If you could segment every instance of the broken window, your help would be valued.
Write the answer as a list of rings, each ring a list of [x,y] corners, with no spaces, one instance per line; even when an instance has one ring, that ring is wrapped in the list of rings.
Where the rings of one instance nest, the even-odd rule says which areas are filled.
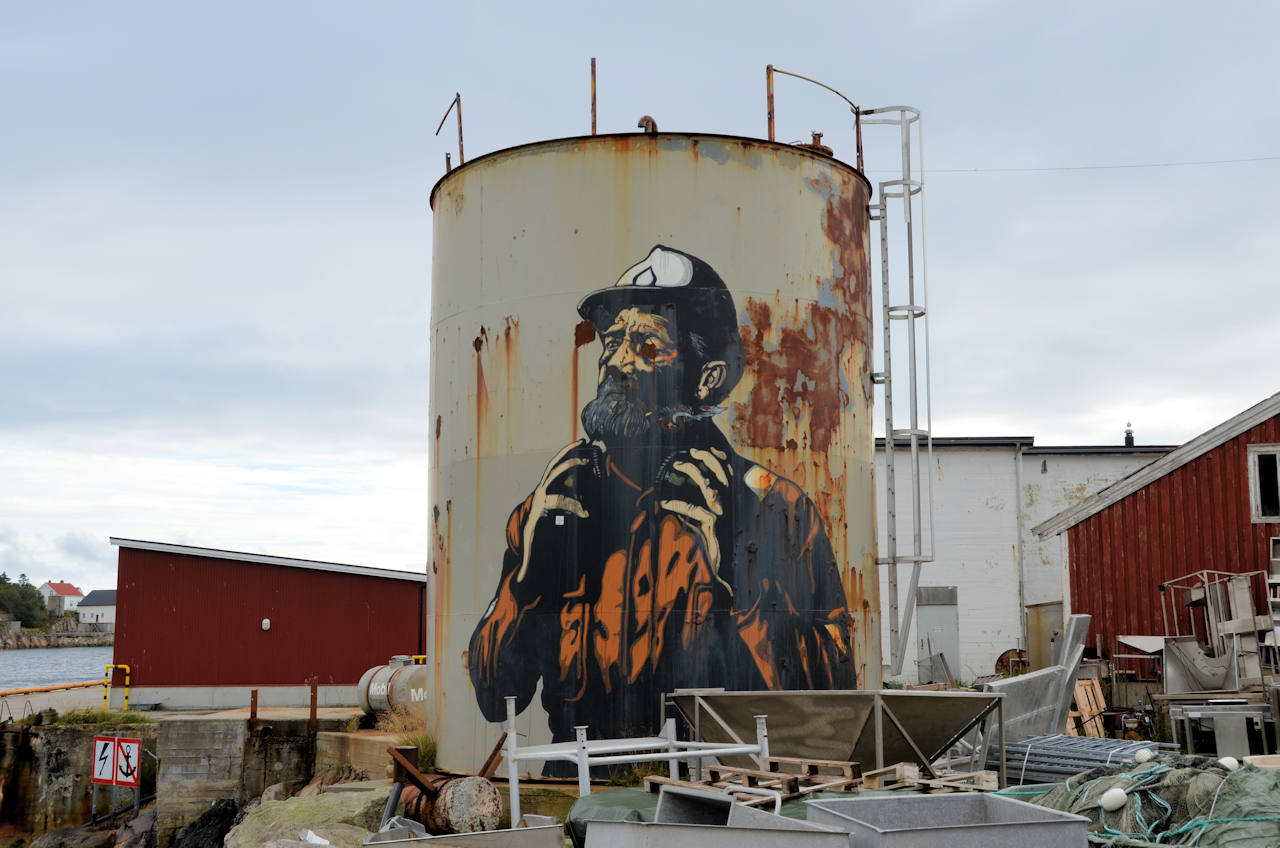
[[[1249,481],[1251,500],[1251,515],[1253,523],[1272,522],[1280,522],[1280,445],[1249,445],[1248,449],[1249,469]]]

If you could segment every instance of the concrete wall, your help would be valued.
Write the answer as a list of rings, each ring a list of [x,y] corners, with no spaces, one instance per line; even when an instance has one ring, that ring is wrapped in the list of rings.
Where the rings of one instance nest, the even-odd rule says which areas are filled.
[[[182,828],[197,818],[219,799],[228,798],[241,805],[262,793],[267,786],[283,781],[295,789],[310,778],[314,767],[315,744],[304,719],[261,721],[251,732],[247,719],[192,717],[168,718],[161,725],[157,742],[160,766],[157,778],[157,846],[168,846]]]
[[[136,725],[120,731],[97,728],[41,727],[0,732],[0,824],[18,832],[34,834],[84,824],[91,816],[92,787],[93,738],[96,734],[143,739],[143,747],[154,751],[157,730],[155,725]],[[155,770],[151,760],[144,756],[141,779],[144,795],[155,785]],[[110,807],[111,787],[102,787],[97,810],[105,813]],[[118,806],[124,806],[132,798],[129,789],[119,789]]]
[[[1058,538],[1041,542],[1029,528],[1155,459],[1156,455],[1125,452],[1112,448],[1091,454],[1072,449],[1038,448],[1026,455],[1029,440],[991,440],[988,445],[934,446],[932,467],[922,460],[922,487],[926,492],[923,526],[926,549],[929,543],[928,487],[932,485],[935,560],[922,566],[920,585],[958,587],[960,666],[951,672],[964,682],[993,672],[996,659],[1007,649],[1023,647],[1023,605],[1063,600],[1066,565]],[[909,454],[901,448],[895,451],[900,554],[910,547]],[[882,639],[885,665],[890,663],[889,592],[886,567],[882,566]],[[914,622],[905,635],[907,650],[899,679],[912,683],[916,678],[916,635]],[[899,617],[907,599],[911,568],[899,566]],[[878,525],[880,554],[886,552],[886,520],[882,505]],[[884,451],[878,448],[876,474],[882,494],[885,479]]]
[[[166,710],[201,709],[232,709],[250,706],[252,689],[259,690],[259,707],[308,707],[310,703],[310,689],[306,686],[134,686],[129,691],[130,705],[155,704]],[[318,707],[357,706],[358,702],[355,685],[322,685],[318,687]],[[122,677],[118,677],[111,690],[109,703],[112,709],[119,709],[123,706],[124,692]]]

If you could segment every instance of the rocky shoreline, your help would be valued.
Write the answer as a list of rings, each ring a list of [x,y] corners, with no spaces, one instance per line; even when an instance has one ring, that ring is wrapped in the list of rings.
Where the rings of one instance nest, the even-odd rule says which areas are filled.
[[[82,647],[107,646],[113,645],[113,633],[51,633],[43,631],[31,630],[16,632],[0,632],[0,650],[35,648]]]

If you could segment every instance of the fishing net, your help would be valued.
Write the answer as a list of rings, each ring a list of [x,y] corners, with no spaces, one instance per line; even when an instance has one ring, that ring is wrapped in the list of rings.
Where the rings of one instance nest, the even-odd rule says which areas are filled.
[[[1070,812],[1089,818],[1090,843],[1121,846],[1160,845],[1184,845],[1205,848],[1273,848],[1280,845],[1280,771],[1262,770],[1249,766],[1231,772],[1209,757],[1165,756],[1142,765],[1128,765],[1122,769],[1104,767],[1080,774],[1043,792],[1007,790],[1003,793],[1054,809]],[[1118,810],[1107,812],[1098,803],[1102,795],[1114,786],[1124,790],[1128,801]]]

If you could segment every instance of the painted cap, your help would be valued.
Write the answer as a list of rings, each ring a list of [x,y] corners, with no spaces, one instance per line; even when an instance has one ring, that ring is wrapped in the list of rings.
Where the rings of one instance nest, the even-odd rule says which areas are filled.
[[[647,256],[626,270],[613,286],[590,293],[578,303],[578,313],[601,330],[608,326],[622,309],[632,306],[671,305],[679,316],[688,316],[685,320],[693,319],[695,326],[690,328],[702,333],[715,327],[731,327],[735,338],[737,334],[737,316],[732,297],[721,277],[704,261],[690,254],[661,245],[655,245]]]

